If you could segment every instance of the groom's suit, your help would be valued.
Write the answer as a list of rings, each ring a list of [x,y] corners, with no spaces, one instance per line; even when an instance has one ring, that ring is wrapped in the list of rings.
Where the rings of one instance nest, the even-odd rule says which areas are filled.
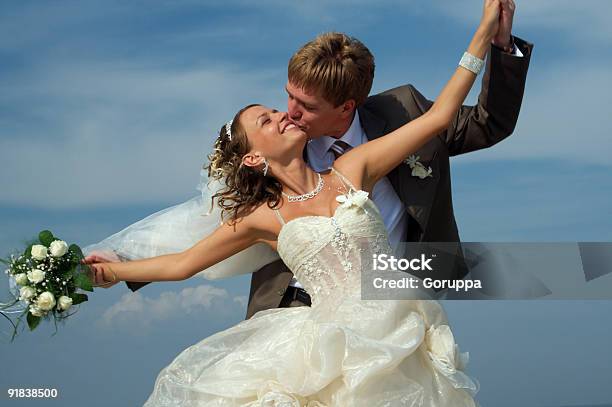
[[[441,259],[443,264],[435,278],[462,278],[468,270],[460,251],[459,236],[452,205],[450,167],[449,157],[492,146],[512,134],[518,119],[533,45],[514,36],[516,45],[524,56],[520,57],[512,56],[491,45],[477,106],[463,106],[447,130],[432,139],[415,153],[423,165],[432,169],[432,177],[422,179],[412,176],[410,167],[403,162],[386,176],[406,208],[408,223],[406,242],[448,242],[458,244],[455,253]],[[358,110],[362,127],[368,139],[373,140],[398,128],[421,115],[429,109],[434,102],[427,99],[411,85],[405,85],[369,97]],[[247,310],[247,319],[262,309],[278,308],[293,275],[280,259],[252,273],[250,292]],[[125,282],[133,292],[149,282]]]
[[[514,36],[516,45],[522,53],[523,57],[512,56],[492,46],[488,56],[477,106],[463,106],[447,130],[432,139],[416,153],[421,163],[432,169],[432,177],[422,179],[412,176],[410,166],[403,163],[386,175],[408,212],[408,230],[405,242],[460,242],[452,204],[450,168],[449,157],[492,146],[512,134],[518,119],[533,45]],[[398,128],[421,115],[429,109],[434,102],[427,99],[411,85],[405,85],[369,97],[358,110],[362,126],[369,140],[373,140]],[[293,275],[280,259],[265,266],[252,275],[247,312],[247,319],[261,310],[278,307]],[[444,264],[436,278],[463,278],[468,270],[457,244],[456,253],[440,260]]]

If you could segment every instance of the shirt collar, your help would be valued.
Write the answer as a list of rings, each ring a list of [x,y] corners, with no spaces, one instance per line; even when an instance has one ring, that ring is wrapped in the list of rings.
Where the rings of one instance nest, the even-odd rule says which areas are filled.
[[[362,130],[358,111],[355,109],[355,114],[352,122],[349,128],[343,136],[338,139],[330,136],[322,136],[312,140],[309,144],[310,150],[320,158],[324,157],[336,140],[341,140],[349,144],[352,148],[362,144]]]

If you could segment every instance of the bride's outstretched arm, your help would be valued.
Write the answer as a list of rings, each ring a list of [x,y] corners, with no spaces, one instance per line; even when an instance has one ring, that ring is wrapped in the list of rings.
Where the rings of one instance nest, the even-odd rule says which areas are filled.
[[[124,262],[102,263],[90,263],[94,270],[96,285],[105,281],[130,281],[134,282],[169,281],[178,281],[187,279],[199,272],[206,269],[255,244],[264,241],[263,237],[264,233],[255,225],[250,216],[246,216],[234,225],[226,223],[220,225],[217,229],[190,248],[178,253],[158,256],[146,259]]]
[[[342,156],[337,162],[341,166],[340,159],[351,167],[354,173],[362,174],[362,184],[365,189],[371,189],[375,183],[403,161],[407,156],[416,151],[431,138],[441,132],[449,126],[470,90],[477,76],[471,71],[462,67],[458,67],[439,95],[432,107],[423,115],[392,132],[384,136],[355,148]],[[483,59],[490,46],[492,38],[498,30],[500,6],[499,0],[485,0],[483,13],[481,21],[469,45],[467,52],[478,58]]]

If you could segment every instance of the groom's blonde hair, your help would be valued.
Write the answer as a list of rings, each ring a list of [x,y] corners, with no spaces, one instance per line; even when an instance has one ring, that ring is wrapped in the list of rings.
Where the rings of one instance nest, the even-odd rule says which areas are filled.
[[[307,91],[319,94],[327,101],[336,107],[350,99],[354,99],[357,105],[361,105],[368,97],[372,84],[375,68],[374,57],[366,46],[358,40],[343,33],[329,32],[320,35],[300,48],[290,59],[288,67],[288,78],[290,83]]]

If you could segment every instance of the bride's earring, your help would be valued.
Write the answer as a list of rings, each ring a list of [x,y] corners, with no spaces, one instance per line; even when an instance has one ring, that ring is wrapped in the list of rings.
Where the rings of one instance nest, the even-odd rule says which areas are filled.
[[[269,163],[264,156],[264,164],[263,175],[266,176],[269,168]]]

